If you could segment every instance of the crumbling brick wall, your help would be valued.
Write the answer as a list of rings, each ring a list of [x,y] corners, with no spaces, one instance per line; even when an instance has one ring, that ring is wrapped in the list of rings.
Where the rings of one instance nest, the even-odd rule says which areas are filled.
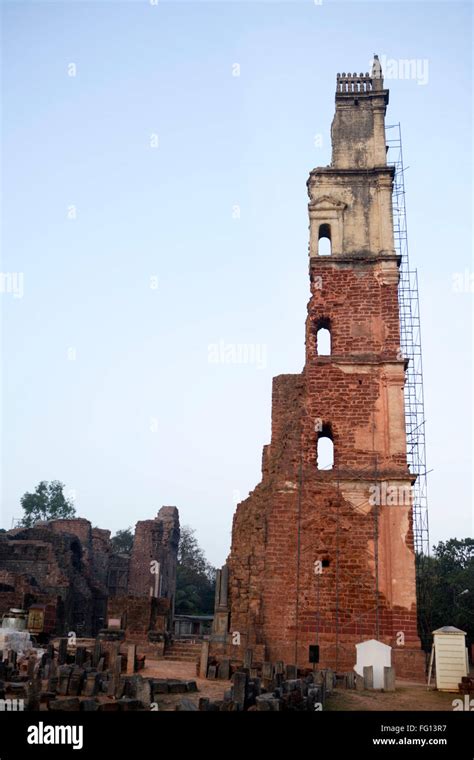
[[[14,607],[26,608],[33,602],[55,602],[57,611],[57,634],[73,631],[78,635],[94,635],[106,625],[109,593],[123,597],[144,597],[146,612],[129,614],[132,622],[136,619],[136,629],[145,632],[171,626],[171,621],[176,581],[177,548],[179,539],[179,516],[176,507],[163,507],[155,520],[138,522],[132,557],[115,554],[110,539],[110,531],[92,527],[88,520],[79,518],[41,522],[30,528],[20,528],[0,534],[0,615]],[[150,587],[155,577],[150,572],[150,558],[160,562],[160,583],[159,594],[164,597],[150,606]],[[129,584],[129,570],[131,564],[135,571]],[[133,598],[128,607],[134,610]],[[164,604],[166,610],[159,613]]]
[[[24,588],[22,606],[27,602],[40,602],[45,598],[56,598],[58,609],[58,634],[73,630],[80,634],[92,631],[95,625],[93,603],[94,593],[87,567],[84,561],[85,553],[76,534],[66,532],[42,522],[35,527],[18,529],[0,535],[0,567],[24,580],[29,586]],[[0,594],[0,603],[3,607],[8,603],[6,599],[2,600]]]
[[[159,596],[171,599],[173,607],[176,582],[177,555],[179,539],[179,517],[177,507],[165,507],[161,508],[154,520],[139,521],[136,526],[129,573],[129,594],[135,596]],[[159,562],[159,577],[151,572],[151,562]],[[154,592],[158,584],[157,593]]]
[[[116,596],[123,596],[128,594],[130,556],[123,554],[118,554],[112,553],[109,558],[107,583],[109,598]]]
[[[170,629],[170,622],[169,618],[171,609],[170,600],[163,598],[158,599],[150,597],[116,596],[109,599],[108,608],[108,619],[119,619],[128,637],[138,635],[144,639],[150,631],[162,633]]]
[[[312,171],[308,182],[310,226],[310,297],[306,327],[306,361],[302,374],[276,376],[273,385],[271,443],[263,448],[261,484],[237,507],[233,523],[231,552],[228,559],[230,621],[227,653],[236,655],[229,634],[240,633],[248,647],[265,646],[265,658],[309,666],[309,645],[320,643],[320,665],[344,670],[355,665],[355,643],[374,637],[396,648],[398,675],[422,675],[423,658],[417,633],[412,514],[411,502],[391,505],[373,498],[377,485],[393,486],[409,494],[413,476],[408,472],[403,398],[404,359],[401,355],[398,297],[398,259],[394,249],[391,207],[393,169],[386,165],[383,117],[389,96],[379,83],[354,97],[338,82],[333,130],[333,164]],[[331,470],[318,469],[317,449],[319,437],[328,436],[334,444],[334,461]],[[317,337],[320,327],[331,330],[331,355],[320,356]],[[318,246],[321,235],[331,236],[331,255],[320,256]],[[222,636],[213,645],[222,650]]]

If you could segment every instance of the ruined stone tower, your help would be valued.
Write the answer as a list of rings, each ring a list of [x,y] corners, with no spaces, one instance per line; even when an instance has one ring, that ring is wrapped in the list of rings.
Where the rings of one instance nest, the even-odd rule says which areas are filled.
[[[171,599],[173,608],[176,583],[176,572],[177,556],[180,532],[178,508],[172,506],[162,506],[154,520],[137,521],[130,563],[128,589],[128,594],[139,597],[165,597]],[[156,564],[152,573],[151,568],[152,563]]]
[[[263,451],[262,481],[238,507],[234,517],[231,552],[224,572],[219,575],[213,647],[215,652],[226,651],[238,659],[246,648],[253,648],[259,659],[280,660],[309,668],[309,646],[319,645],[319,666],[345,670],[355,665],[355,644],[372,637],[391,645],[398,676],[422,675],[423,659],[417,634],[411,491],[412,478],[407,465],[403,390],[405,365],[401,352],[398,297],[398,270],[400,262],[394,247],[392,213],[393,168],[386,162],[385,113],[389,98],[377,58],[370,75],[337,74],[335,117],[332,124],[332,160],[330,166],[312,170],[307,183],[309,198],[309,269],[311,294],[306,323],[306,361],[302,374],[277,376],[273,382],[271,443]],[[333,461],[323,461],[324,447],[333,447]]]

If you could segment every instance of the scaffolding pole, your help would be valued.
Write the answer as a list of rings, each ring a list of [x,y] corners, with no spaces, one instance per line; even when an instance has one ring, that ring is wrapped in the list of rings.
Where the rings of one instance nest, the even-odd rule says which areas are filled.
[[[395,170],[393,185],[392,205],[395,248],[400,258],[400,276],[398,289],[400,321],[400,341],[401,353],[406,361],[405,382],[404,391],[407,446],[407,457],[409,470],[416,478],[413,488],[413,527],[415,553],[424,556],[429,556],[428,503],[423,378],[421,332],[417,270],[410,267],[407,230],[403,155],[400,123],[386,127],[387,132],[388,162]]]

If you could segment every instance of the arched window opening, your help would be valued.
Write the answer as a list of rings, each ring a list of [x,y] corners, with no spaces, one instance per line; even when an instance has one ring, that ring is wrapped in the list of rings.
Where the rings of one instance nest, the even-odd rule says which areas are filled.
[[[329,356],[331,353],[331,335],[329,330],[325,328],[320,328],[317,333],[317,356]]]
[[[81,556],[82,554],[80,545],[78,541],[72,541],[70,545],[71,555],[71,560],[73,568],[77,570],[81,570]]]
[[[331,327],[330,320],[325,317],[321,317],[316,321],[315,326],[316,352],[316,356],[327,356],[331,355]]]
[[[324,256],[325,255],[331,255],[331,229],[329,224],[321,224],[319,228],[318,241],[318,255]]]
[[[334,447],[332,437],[332,433],[330,425],[324,424],[321,431],[318,433],[317,446],[317,460],[316,462],[318,470],[329,470],[333,468],[334,464]]]

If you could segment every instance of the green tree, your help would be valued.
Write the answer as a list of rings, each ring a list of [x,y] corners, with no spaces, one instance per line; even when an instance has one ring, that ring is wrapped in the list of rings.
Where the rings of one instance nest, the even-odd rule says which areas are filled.
[[[55,480],[50,482],[45,481],[41,481],[36,488],[34,493],[26,492],[21,498],[20,502],[24,513],[21,524],[26,527],[31,527],[35,522],[53,519],[65,519],[75,517],[75,509],[72,500],[64,496],[63,490],[65,486],[59,481]]]
[[[125,554],[131,554],[133,546],[133,541],[134,537],[130,526],[126,529],[120,530],[112,537],[111,541],[114,551]]]
[[[207,561],[203,552],[195,536],[195,531],[187,525],[181,528],[178,550],[177,581],[175,604],[175,614],[212,614],[214,609],[215,576],[216,571]]]
[[[469,538],[460,540],[454,538],[433,547],[433,555],[429,557],[417,556],[418,616],[419,633],[426,650],[431,646],[431,632],[444,625],[452,625],[467,632],[467,644],[474,643],[474,539]]]

